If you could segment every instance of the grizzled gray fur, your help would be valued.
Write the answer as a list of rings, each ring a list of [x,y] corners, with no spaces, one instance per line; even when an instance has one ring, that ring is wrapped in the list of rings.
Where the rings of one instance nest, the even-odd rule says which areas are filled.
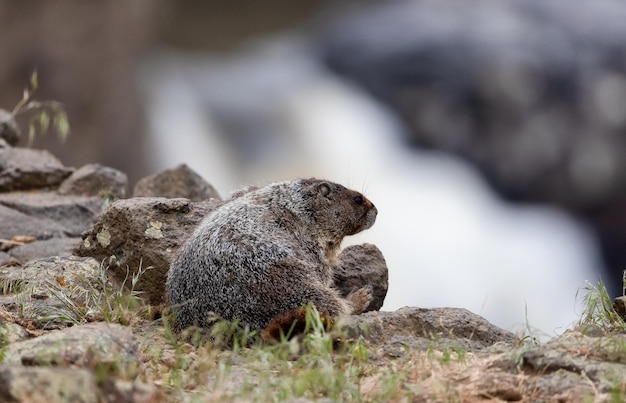
[[[303,179],[294,181],[276,183],[260,188],[249,187],[235,193],[219,207],[207,216],[179,251],[169,270],[166,286],[167,296],[175,314],[175,328],[179,330],[192,325],[206,327],[211,312],[227,320],[239,320],[240,324],[254,330],[264,329],[271,320],[310,302],[324,315],[339,316],[363,311],[372,299],[371,286],[352,291],[344,300],[332,286],[332,270],[341,241],[345,236],[355,234],[372,226],[377,216],[377,208],[361,194],[336,183],[317,179]]]

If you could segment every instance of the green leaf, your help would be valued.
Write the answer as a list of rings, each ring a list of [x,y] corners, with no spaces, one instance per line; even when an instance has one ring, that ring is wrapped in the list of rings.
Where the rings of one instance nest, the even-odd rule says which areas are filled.
[[[36,131],[35,123],[32,119],[29,123],[28,139],[28,143],[29,145],[33,143],[35,137]]]
[[[36,69],[31,75],[30,80],[31,89],[36,90],[38,86],[38,75]]]
[[[49,114],[45,111],[41,111],[36,117],[43,133],[47,132],[50,122],[50,118]]]
[[[66,140],[70,132],[70,127],[69,122],[67,116],[65,112],[60,109],[54,116],[53,124],[59,135],[62,141]]]

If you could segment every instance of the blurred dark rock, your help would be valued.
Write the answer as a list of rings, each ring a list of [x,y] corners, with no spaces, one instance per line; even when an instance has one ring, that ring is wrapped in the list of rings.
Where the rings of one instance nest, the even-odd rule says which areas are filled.
[[[140,270],[144,271],[135,287],[151,304],[156,305],[163,303],[164,289],[167,273],[171,261],[177,250],[192,233],[195,227],[219,202],[215,199],[194,203],[186,199],[146,198],[132,198],[116,201],[100,215],[91,229],[83,234],[83,241],[75,252],[79,256],[88,256],[103,262],[115,279],[121,282],[133,275]]]
[[[0,251],[0,267],[14,263],[18,264],[18,261],[10,256],[10,255],[3,251]],[[4,246],[2,245],[0,245],[0,246]]]
[[[59,186],[58,193],[63,195],[100,196],[107,195],[114,198],[124,198],[126,195],[126,189],[128,185],[128,180],[126,174],[118,170],[98,164],[87,164],[74,172]]]
[[[166,170],[144,178],[137,182],[133,191],[133,197],[156,197],[179,198],[186,198],[192,201],[201,201],[212,198],[220,200],[220,196],[211,184],[210,184],[194,171],[185,164],[181,164],[175,168]]]
[[[368,285],[371,285],[373,289],[373,299],[364,312],[379,310],[382,306],[388,289],[388,269],[382,252],[373,244],[362,244],[349,246],[343,249],[337,258],[339,262],[334,268],[333,274],[335,287],[338,289],[341,295],[346,296],[353,291]]]
[[[53,235],[60,236],[79,237],[95,220],[96,216],[100,213],[104,206],[104,200],[100,197],[70,196],[63,196],[53,192],[30,192],[23,191],[19,192],[0,193],[0,205],[27,216],[30,218],[23,223],[27,224],[30,220],[37,220],[41,226],[39,229],[34,228],[29,232],[19,232],[23,226],[18,219],[13,220],[14,226],[0,228],[0,236],[29,235],[38,236],[42,238]],[[41,230],[47,227],[52,230],[56,227],[60,232],[47,233]]]
[[[4,109],[0,109],[0,139],[4,140],[10,146],[14,146],[18,143],[20,136],[20,131],[19,127],[16,122],[13,115]]]
[[[10,148],[0,148],[0,192],[16,190],[35,189],[48,188],[57,186],[72,173],[74,169],[66,167],[54,156],[46,150],[36,150],[24,148]]]
[[[97,216],[105,206],[104,200],[99,197],[71,196],[62,196],[53,191],[21,191],[17,192],[0,193],[0,251],[7,253],[11,257],[4,263],[8,263],[14,260],[23,263],[40,258],[62,255],[70,255],[74,248],[81,242],[81,234],[95,222]]]
[[[15,246],[9,250],[11,258],[23,263],[31,262],[31,261],[45,257],[54,256],[68,256],[72,254],[75,249],[81,242],[81,237],[53,237],[48,239],[36,240],[32,242],[26,242],[20,245]]]
[[[468,2],[462,0],[410,1],[380,2],[360,9],[353,8],[325,26],[319,35],[319,47],[329,67],[364,87],[398,114],[405,123],[410,143],[421,147],[443,150],[462,156],[474,164],[505,198],[515,201],[553,203],[585,218],[598,233],[606,262],[611,274],[607,284],[617,284],[616,277],[626,265],[626,159],[622,158],[626,150],[626,24],[626,3],[616,0],[572,4],[566,0],[527,0],[511,2],[484,0]]]
[[[38,239],[48,239],[52,237],[61,237],[65,235],[66,229],[63,224],[53,221],[32,217],[11,208],[5,207],[0,201],[0,221],[2,224],[0,227],[0,238],[9,239],[15,236],[29,236]]]
[[[90,164],[74,172],[73,168],[66,167],[55,157],[47,151],[22,148],[13,148],[8,146],[0,149],[0,266],[26,263],[32,260],[54,256],[70,255],[80,242],[82,233],[92,225],[105,206],[106,201],[102,192],[109,192],[111,197],[119,197],[124,194],[127,183],[125,174],[113,169],[96,164]]]

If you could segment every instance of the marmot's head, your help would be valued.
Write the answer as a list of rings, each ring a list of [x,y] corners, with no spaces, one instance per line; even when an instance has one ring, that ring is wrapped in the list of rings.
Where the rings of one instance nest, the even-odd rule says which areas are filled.
[[[377,210],[373,203],[360,193],[336,183],[312,178],[300,181],[306,190],[310,210],[309,213],[320,230],[320,234],[327,238],[330,247],[338,247],[343,237],[355,234],[369,228],[374,224],[377,214]]]

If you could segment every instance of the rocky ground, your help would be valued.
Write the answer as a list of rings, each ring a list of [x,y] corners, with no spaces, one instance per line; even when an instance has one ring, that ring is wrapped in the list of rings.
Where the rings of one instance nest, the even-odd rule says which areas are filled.
[[[218,193],[205,181],[184,165],[139,181],[130,198],[126,198],[126,176],[117,170],[93,164],[77,169],[66,167],[48,152],[13,147],[0,139],[0,401],[144,401],[148,402],[177,401],[323,400],[408,401],[622,401],[626,396],[626,332],[602,324],[600,313],[591,312],[584,329],[572,329],[542,345],[529,336],[513,335],[465,309],[453,308],[426,309],[407,307],[394,312],[379,312],[387,290],[387,267],[382,253],[373,245],[365,244],[344,249],[336,276],[337,287],[346,294],[357,284],[373,284],[376,298],[370,312],[344,319],[341,329],[328,335],[313,322],[309,336],[265,345],[220,323],[209,333],[176,336],[170,331],[163,296],[163,283],[173,254],[200,219],[220,202]],[[611,325],[624,323],[618,318]]]

